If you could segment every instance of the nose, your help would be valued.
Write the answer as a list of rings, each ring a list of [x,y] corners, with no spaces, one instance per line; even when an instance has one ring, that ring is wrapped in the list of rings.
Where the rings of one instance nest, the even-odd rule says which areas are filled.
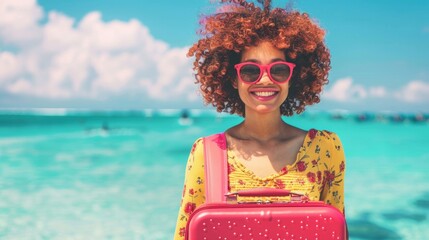
[[[265,72],[264,70],[260,80],[257,82],[260,84],[272,84],[273,82],[268,75],[267,70],[265,70]]]

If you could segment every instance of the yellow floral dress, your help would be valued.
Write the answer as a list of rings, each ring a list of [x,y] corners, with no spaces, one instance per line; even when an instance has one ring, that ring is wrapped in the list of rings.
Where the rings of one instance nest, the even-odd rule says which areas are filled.
[[[335,207],[344,213],[344,187],[345,157],[341,142],[336,134],[328,131],[319,131],[311,128],[307,133],[302,146],[299,150],[294,164],[286,166],[279,172],[263,178],[257,176],[236,159],[232,151],[227,150],[228,162],[229,190],[232,192],[259,187],[266,187],[290,190],[294,192],[300,192],[304,194],[311,200],[320,200]],[[204,169],[204,148],[202,138],[198,138],[193,145],[187,163],[186,172],[181,204],[179,211],[174,238],[176,240],[184,239],[187,221],[191,213],[199,206],[205,202]],[[283,197],[269,200],[288,200]],[[240,201],[245,201],[248,199],[240,199]]]

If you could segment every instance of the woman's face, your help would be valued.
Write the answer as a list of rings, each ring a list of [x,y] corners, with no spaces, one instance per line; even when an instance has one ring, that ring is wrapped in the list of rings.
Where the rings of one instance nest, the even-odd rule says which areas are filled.
[[[289,83],[276,83],[270,80],[268,73],[264,72],[261,79],[257,83],[251,84],[243,83],[237,77],[234,85],[238,90],[240,98],[244,102],[246,114],[247,115],[249,111],[254,111],[260,113],[267,113],[275,111],[280,111],[280,106],[286,99],[288,95]],[[254,62],[260,64],[269,64],[278,61],[286,61],[283,51],[276,48],[269,42],[263,41],[257,45],[246,48],[242,53],[241,62]]]

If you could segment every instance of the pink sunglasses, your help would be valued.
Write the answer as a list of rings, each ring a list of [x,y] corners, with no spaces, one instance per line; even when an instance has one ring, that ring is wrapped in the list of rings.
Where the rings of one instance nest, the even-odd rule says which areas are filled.
[[[252,62],[245,62],[237,64],[234,66],[237,71],[238,76],[239,80],[245,83],[250,84],[258,82],[262,77],[263,73],[266,71],[270,79],[274,82],[279,84],[288,82],[292,75],[293,70],[296,65],[293,63],[282,61],[278,61],[280,62],[275,62],[265,65]]]

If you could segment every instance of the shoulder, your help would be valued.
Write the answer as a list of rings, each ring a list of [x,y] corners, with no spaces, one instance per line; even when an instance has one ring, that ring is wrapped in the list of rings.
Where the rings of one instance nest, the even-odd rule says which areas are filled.
[[[318,153],[321,150],[327,151],[325,155],[329,156],[332,154],[339,155],[343,155],[343,147],[340,139],[338,135],[334,132],[333,132],[326,130],[321,130],[311,129],[308,131],[309,145],[310,145],[318,150]]]
[[[208,136],[200,137],[194,141],[193,145],[192,146],[191,153],[192,155],[196,155],[203,156],[204,151],[204,147],[206,143],[212,142],[218,145],[219,146],[224,146],[226,145],[225,138],[223,133],[219,133],[217,134],[213,134]]]
[[[200,160],[203,156],[204,151],[203,148],[203,138],[201,137],[197,139],[196,139],[192,145],[190,152],[190,156],[188,160],[189,161],[193,162],[196,161],[202,161]]]
[[[308,136],[310,139],[310,140],[330,145],[331,144],[341,144],[341,141],[338,135],[334,132],[326,130],[309,129],[311,130],[308,131]]]
[[[196,139],[193,144],[191,149],[191,153],[193,153],[198,149],[202,147],[203,143],[203,137],[199,137],[201,138]]]
[[[333,163],[331,164],[337,163],[343,164],[345,160],[345,156],[342,144],[340,139],[338,135],[334,132],[326,130],[319,130],[311,129],[309,132],[310,139],[313,135],[313,139],[312,141],[316,144],[312,144],[316,150],[320,155],[321,159],[326,159],[324,160]]]

